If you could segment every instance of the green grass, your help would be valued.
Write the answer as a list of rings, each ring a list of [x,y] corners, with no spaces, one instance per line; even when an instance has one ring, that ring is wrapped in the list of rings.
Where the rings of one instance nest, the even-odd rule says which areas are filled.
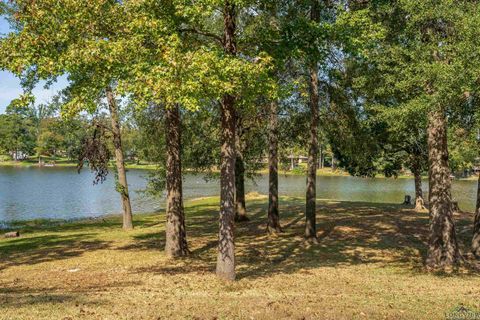
[[[26,160],[16,161],[0,159],[0,167],[34,167],[38,166],[38,158],[33,157]],[[55,162],[55,167],[70,167],[75,168],[78,162],[64,158],[60,158],[42,157],[42,160],[47,164],[51,164]],[[126,165],[127,169],[148,170],[155,170],[158,166],[152,163],[138,163],[127,160]],[[317,176],[350,176],[349,173],[341,169],[333,170],[330,168],[317,169]],[[282,175],[295,176],[301,175],[302,176],[306,174],[306,164],[304,163],[295,168],[294,170],[281,170],[278,172]],[[413,179],[413,175],[406,173],[402,173],[397,176],[398,179]],[[478,180],[477,176],[473,175],[466,178],[457,178],[460,180]],[[268,174],[268,168],[266,167],[257,171],[258,174]],[[377,174],[374,178],[388,178],[381,174]],[[109,165],[113,167],[115,165],[113,161]],[[427,179],[427,174],[421,177]],[[215,168],[212,172],[218,172]],[[190,171],[187,167],[186,171]]]
[[[31,167],[38,166],[38,158],[32,157],[27,159],[19,161],[10,160],[6,160],[0,161],[0,167],[4,166],[5,167]],[[77,163],[74,161],[64,158],[42,157],[42,161],[46,164],[51,164],[55,163],[55,166],[62,167],[76,167]]]
[[[0,161],[0,167],[38,167],[38,158],[29,158],[29,159],[18,161],[8,160]],[[70,167],[74,168],[77,167],[78,162],[69,159],[63,158],[42,157],[42,159],[46,165],[53,165],[53,163],[55,167]],[[126,168],[131,169],[152,170],[158,166],[150,163],[144,163],[126,162]],[[115,163],[111,160],[110,166],[114,167]]]
[[[0,167],[34,167],[38,166],[38,158],[30,158],[25,160],[20,161],[16,161],[8,160],[0,161]],[[47,164],[51,164],[55,163],[55,167],[76,167],[78,162],[64,158],[60,158],[42,157],[42,160]],[[126,161],[126,165],[127,169],[149,170],[153,170],[159,167],[155,164],[151,163],[139,163]],[[317,170],[317,175],[322,176],[348,176],[347,172],[340,170],[332,170],[329,168],[326,168]],[[280,174],[287,175],[305,175],[304,170],[281,170]],[[268,174],[268,168],[264,168],[258,171],[259,174]],[[111,167],[115,165],[113,161],[110,163]],[[213,172],[218,172],[214,168]],[[188,167],[186,170],[189,171]]]
[[[34,167],[38,166],[38,158],[28,158],[30,159],[19,161],[13,161],[9,160],[0,161],[0,167]],[[47,157],[42,157],[43,161],[47,164],[51,164],[55,161],[55,167],[76,167],[78,162],[64,158],[57,158],[55,159]],[[127,169],[148,170],[154,170],[158,167],[156,164],[143,162],[139,163],[126,161],[126,165]],[[333,170],[330,168],[317,169],[317,176],[350,176],[349,173],[341,169]],[[293,170],[280,170],[278,174],[292,176],[297,176],[299,175],[304,176],[306,171],[306,164],[302,164]],[[403,178],[411,179],[414,177],[409,174],[401,174],[396,178],[405,179]],[[257,171],[258,174],[268,174],[268,168],[266,167]],[[383,174],[378,174],[375,178],[386,178]],[[113,161],[109,165],[113,167],[115,165]],[[467,180],[476,179],[476,178],[467,178]],[[218,172],[215,168],[212,172]],[[185,171],[189,171],[188,167]],[[427,178],[425,175],[423,178]]]
[[[281,218],[285,233],[270,236],[265,233],[266,197],[250,195],[247,205],[251,221],[236,226],[237,281],[227,284],[214,276],[218,226],[218,197],[186,202],[187,232],[191,253],[188,257],[176,260],[167,259],[163,252],[165,219],[162,213],[135,215],[135,231],[122,232],[120,217],[112,216],[100,219],[62,223],[43,220],[16,223],[15,229],[21,229],[22,237],[15,239],[0,239],[0,319],[443,319],[446,312],[461,304],[476,310],[480,309],[478,291],[480,276],[466,269],[451,275],[427,273],[423,268],[428,228],[428,214],[416,212],[398,205],[349,202],[319,201],[317,216],[319,245],[311,245],[302,241],[304,200],[292,198],[281,198]],[[459,241],[463,249],[467,248],[471,230],[471,214],[456,215]]]

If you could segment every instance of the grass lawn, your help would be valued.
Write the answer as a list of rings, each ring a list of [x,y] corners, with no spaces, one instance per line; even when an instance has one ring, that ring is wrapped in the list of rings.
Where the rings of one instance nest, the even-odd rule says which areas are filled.
[[[7,160],[5,161],[0,161],[0,167],[38,167],[38,158],[33,157],[26,160],[18,161]],[[54,167],[69,167],[76,168],[78,163],[76,161],[63,158],[57,158],[43,157],[42,160],[48,165],[55,163]],[[326,168],[317,169],[317,176],[327,176],[325,177],[342,176],[347,177],[351,174],[341,169],[333,170],[330,168],[324,167]],[[144,162],[138,163],[131,161],[126,161],[126,169],[149,170],[154,170],[158,168],[157,164]],[[292,176],[304,176],[306,173],[306,164],[303,164],[295,170],[280,170],[278,174]],[[397,176],[397,178],[403,179],[401,178],[413,179],[413,176],[405,173]],[[266,167],[257,171],[258,174],[268,175],[268,168]],[[463,178],[460,180],[474,180],[478,179],[476,175],[468,178]],[[377,174],[375,178],[387,178],[381,174]],[[115,166],[114,160],[109,163],[111,167]],[[212,172],[219,173],[218,169],[212,169]],[[187,172],[192,171],[187,168],[184,170]],[[422,178],[426,179],[427,175]]]
[[[0,167],[38,167],[38,158],[32,157],[26,160],[18,161],[8,160],[0,161]],[[47,166],[54,164],[55,167],[77,167],[78,163],[77,161],[66,159],[68,158],[60,158],[42,157],[42,159]],[[126,169],[150,170],[154,170],[158,168],[157,164],[144,162],[138,163],[131,161],[126,161]],[[349,176],[349,174],[342,170],[333,170],[330,168],[317,169],[317,176]],[[306,165],[303,165],[301,170],[294,171],[286,170],[281,170],[279,174],[286,175],[305,175]],[[257,171],[258,174],[268,174],[268,168],[266,167]],[[212,169],[212,172],[219,173],[219,169]],[[111,160],[110,166],[115,166],[115,162]],[[188,172],[188,168],[184,169]]]
[[[248,205],[251,221],[237,226],[237,282],[229,283],[218,280],[214,274],[217,241],[218,199],[212,198],[188,202],[186,206],[187,226],[191,256],[177,260],[168,260],[162,251],[164,243],[164,214],[135,215],[136,229],[131,232],[120,231],[120,217],[109,217],[104,220],[81,221],[53,226],[41,221],[27,223],[20,239],[0,239],[0,319],[445,319],[445,313],[462,304],[473,310],[480,310],[480,277],[473,271],[464,270],[451,275],[426,273],[423,268],[429,214],[413,212],[398,205],[320,201],[318,207],[319,245],[309,245],[303,242],[303,200],[282,198],[281,217],[285,232],[277,236],[265,235],[266,199],[258,196],[249,199]],[[465,250],[471,231],[471,214],[456,215],[460,243]]]
[[[46,166],[65,167],[71,167],[76,168],[79,162],[65,158],[61,158],[41,157]],[[4,161],[0,161],[0,167],[38,167],[38,158],[33,157],[25,160],[17,161],[10,160]],[[139,164],[132,162],[126,162],[126,167],[129,169],[140,169],[149,170],[156,169],[158,165],[145,163]],[[113,167],[115,165],[113,161],[109,164]]]

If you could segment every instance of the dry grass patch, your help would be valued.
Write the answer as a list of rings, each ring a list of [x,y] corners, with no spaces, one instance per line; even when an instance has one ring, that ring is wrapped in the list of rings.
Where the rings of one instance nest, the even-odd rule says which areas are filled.
[[[475,272],[467,270],[451,275],[428,274],[422,269],[429,216],[395,205],[347,202],[320,202],[318,210],[319,245],[311,245],[303,241],[303,203],[300,199],[282,198],[281,217],[285,232],[272,236],[266,235],[266,205],[264,197],[256,195],[247,203],[251,221],[237,225],[237,281],[233,283],[220,282],[214,275],[218,222],[217,199],[203,199],[187,203],[187,229],[191,255],[184,259],[168,260],[163,253],[164,237],[164,214],[137,215],[135,231],[121,232],[119,217],[110,217],[104,220],[84,221],[51,226],[42,220],[25,227],[21,239],[0,239],[0,319],[443,319],[446,312],[461,304],[480,311],[480,278]],[[461,246],[468,245],[471,220],[471,214],[456,215]]]

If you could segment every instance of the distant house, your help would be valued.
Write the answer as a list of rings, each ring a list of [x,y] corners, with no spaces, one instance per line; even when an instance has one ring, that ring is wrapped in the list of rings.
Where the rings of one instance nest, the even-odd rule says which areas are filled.
[[[287,157],[289,159],[291,166],[290,164],[290,169],[294,169],[297,166],[302,163],[306,163],[308,161],[308,157],[300,155],[291,155]]]
[[[9,153],[11,157],[14,161],[18,161],[27,159],[29,155],[28,154],[21,151],[13,151]]]

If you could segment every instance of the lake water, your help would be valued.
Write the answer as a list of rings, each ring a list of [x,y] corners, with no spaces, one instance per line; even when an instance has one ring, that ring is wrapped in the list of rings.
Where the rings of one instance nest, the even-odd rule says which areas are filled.
[[[79,175],[74,168],[0,168],[0,223],[15,220],[25,220],[41,218],[66,219],[101,216],[101,215],[121,212],[119,196],[113,189],[113,175],[109,175],[105,183],[98,185],[92,185],[93,175],[85,170]],[[349,177],[317,177],[317,198],[328,199],[390,203],[402,203],[405,194],[414,195],[413,179],[368,179]],[[149,197],[139,191],[145,188],[148,172],[140,170],[129,170],[128,176],[133,208],[135,212],[151,212],[164,208],[164,199]],[[186,174],[184,181],[184,198],[189,199],[219,194],[219,180],[205,181],[201,175]],[[476,194],[476,181],[454,181],[453,195],[459,202],[460,208],[464,210],[474,210]],[[279,194],[299,197],[305,197],[305,177],[279,175]],[[268,194],[268,177],[264,175],[257,178],[254,182],[248,181],[246,187],[247,192],[255,191],[262,194]],[[427,188],[427,181],[424,181],[424,192]]]

